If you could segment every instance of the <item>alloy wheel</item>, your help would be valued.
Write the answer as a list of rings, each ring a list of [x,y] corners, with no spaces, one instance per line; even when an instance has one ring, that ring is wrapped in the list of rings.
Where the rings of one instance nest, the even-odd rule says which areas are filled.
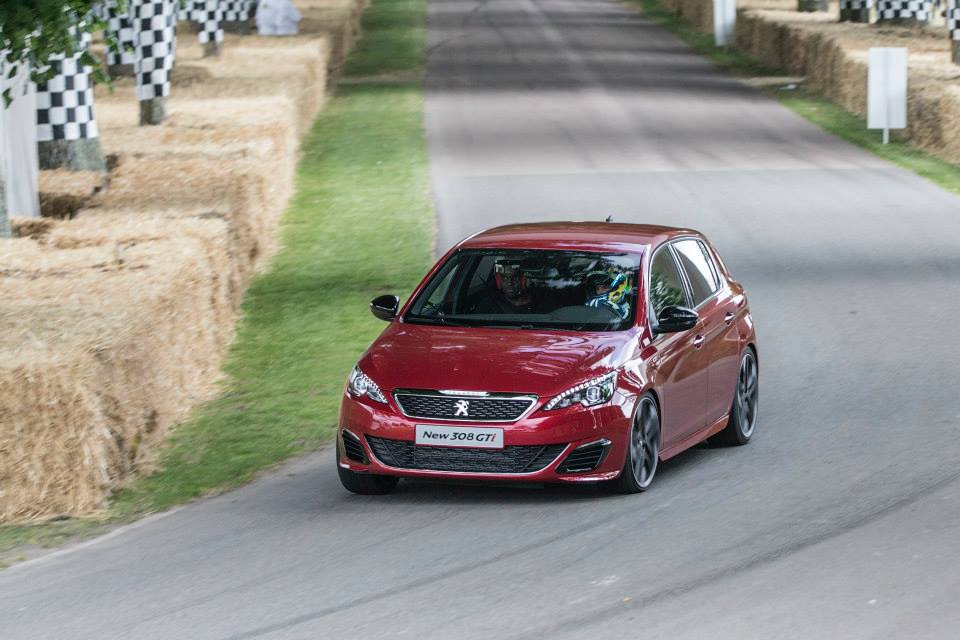
[[[659,413],[653,399],[649,397],[643,397],[633,427],[630,440],[631,466],[635,481],[642,488],[648,487],[651,483],[656,472],[658,463],[660,442]]]
[[[758,403],[758,371],[755,357],[751,351],[747,350],[741,361],[738,383],[737,400],[741,424],[740,428],[743,435],[747,438],[751,436],[756,423]]]

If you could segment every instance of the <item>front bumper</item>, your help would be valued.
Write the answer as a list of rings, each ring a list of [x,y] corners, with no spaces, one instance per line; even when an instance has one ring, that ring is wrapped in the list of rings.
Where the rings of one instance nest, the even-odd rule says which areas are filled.
[[[612,401],[602,406],[589,409],[578,406],[548,412],[537,409],[517,422],[509,423],[485,422],[456,422],[457,426],[495,427],[504,429],[504,447],[560,445],[559,453],[545,466],[535,471],[508,473],[467,470],[443,470],[394,466],[377,456],[367,437],[401,441],[407,446],[414,442],[417,425],[443,425],[452,423],[439,420],[406,417],[395,407],[392,399],[386,406],[363,398],[356,398],[345,392],[341,405],[338,435],[338,460],[341,467],[356,472],[411,477],[530,482],[594,482],[612,479],[618,476],[623,466],[633,407],[632,399],[615,392]],[[578,447],[598,442],[609,442],[599,466],[588,471],[569,472],[562,469],[564,461]],[[342,437],[344,429],[355,436],[363,447],[365,461],[361,462],[345,457]]]

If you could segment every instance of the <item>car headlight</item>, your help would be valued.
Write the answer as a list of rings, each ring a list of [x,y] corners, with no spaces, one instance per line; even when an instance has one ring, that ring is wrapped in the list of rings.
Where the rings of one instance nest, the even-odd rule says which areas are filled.
[[[348,390],[352,395],[361,396],[365,395],[375,401],[382,403],[388,402],[377,384],[370,378],[356,365],[350,375],[348,386]]]
[[[584,382],[573,387],[554,397],[544,406],[545,410],[561,409],[579,403],[586,407],[596,406],[605,403],[611,399],[616,388],[617,372],[616,371]]]

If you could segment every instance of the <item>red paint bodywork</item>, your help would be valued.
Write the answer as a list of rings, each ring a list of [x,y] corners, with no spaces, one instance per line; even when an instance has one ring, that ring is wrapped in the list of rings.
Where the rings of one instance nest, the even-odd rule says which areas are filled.
[[[623,468],[631,422],[639,395],[649,390],[655,394],[660,408],[662,440],[661,459],[672,457],[724,428],[734,395],[740,356],[748,345],[756,351],[755,329],[742,286],[732,278],[712,246],[698,231],[660,226],[604,223],[543,223],[505,226],[482,232],[459,243],[438,261],[394,319],[363,355],[358,366],[380,386],[389,403],[385,405],[344,391],[339,418],[340,429],[347,429],[362,439],[370,464],[360,464],[339,454],[340,465],[353,471],[402,476],[513,480],[531,482],[590,482],[615,478]],[[642,256],[637,315],[634,326],[625,331],[589,332],[440,326],[406,323],[401,319],[409,303],[452,253],[463,248],[565,249],[587,251],[631,253]],[[462,425],[504,427],[504,445],[569,444],[562,454],[542,471],[531,474],[487,474],[394,469],[378,462],[363,435],[414,441],[415,424],[450,424],[444,421],[404,417],[391,395],[395,388],[450,389],[535,394],[538,398],[535,408],[523,418],[513,423],[457,422]],[[722,282],[720,291],[696,309],[701,318],[694,330],[654,336],[648,323],[645,285],[651,257],[659,246],[683,236],[701,239],[713,254]],[[613,400],[593,409],[576,406],[545,412],[541,407],[556,395],[577,384],[615,369],[620,372]],[[609,454],[595,471],[562,475],[555,470],[571,449],[602,437],[612,442]],[[704,337],[701,347],[693,344],[698,335]]]

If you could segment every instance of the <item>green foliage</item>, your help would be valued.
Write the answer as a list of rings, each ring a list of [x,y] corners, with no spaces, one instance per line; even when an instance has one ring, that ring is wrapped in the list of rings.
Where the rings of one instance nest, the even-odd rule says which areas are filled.
[[[93,13],[94,0],[6,0],[0,3],[0,49],[4,54],[2,70],[11,79],[23,65],[30,67],[33,80],[39,83],[48,80],[56,73],[56,66],[50,64],[52,58],[58,55],[71,56],[81,50],[81,33],[104,30],[106,24]],[[94,81],[107,83],[109,79],[99,60],[88,51],[83,51],[79,62],[92,68]],[[127,0],[113,0],[121,10],[126,6]],[[107,44],[116,51],[118,46],[113,38],[109,38]],[[12,97],[8,89],[3,95],[8,104]]]

